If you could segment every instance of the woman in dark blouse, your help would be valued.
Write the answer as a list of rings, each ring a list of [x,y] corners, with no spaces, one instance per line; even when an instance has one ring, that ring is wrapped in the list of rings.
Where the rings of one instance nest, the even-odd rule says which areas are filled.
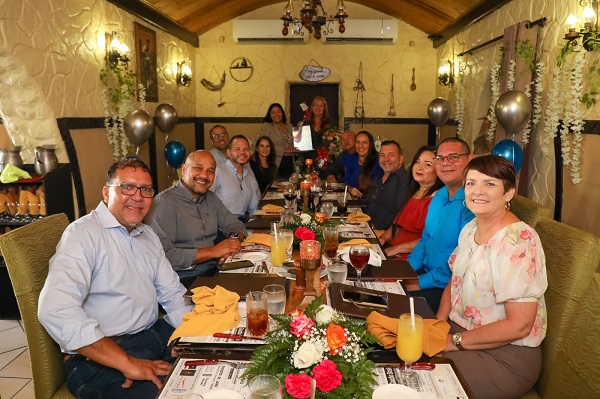
[[[276,155],[275,147],[272,140],[267,136],[260,136],[257,141],[254,154],[250,157],[250,165],[253,171],[259,186],[261,193],[264,193],[269,187],[274,180],[277,174]]]

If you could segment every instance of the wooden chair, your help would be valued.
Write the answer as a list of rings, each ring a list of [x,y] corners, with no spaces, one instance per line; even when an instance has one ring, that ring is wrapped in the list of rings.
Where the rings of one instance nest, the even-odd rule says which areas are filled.
[[[69,222],[66,214],[57,214],[45,218],[7,233],[0,236],[0,249],[4,257],[17,301],[23,324],[28,345],[36,399],[70,399],[74,398],[68,390],[65,382],[66,378],[63,365],[63,356],[58,345],[48,334],[45,329],[40,323],[37,315],[39,295],[44,284],[49,270],[49,260],[54,254],[58,243]]]

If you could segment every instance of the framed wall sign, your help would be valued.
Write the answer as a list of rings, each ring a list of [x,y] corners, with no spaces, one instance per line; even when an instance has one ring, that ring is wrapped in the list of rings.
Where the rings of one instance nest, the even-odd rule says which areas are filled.
[[[146,93],[145,100],[149,102],[158,102],[158,85],[157,62],[157,55],[156,32],[138,23],[134,22],[135,52],[136,50],[136,71],[138,82],[142,84],[145,88]],[[139,99],[139,89],[138,91],[138,101]]]

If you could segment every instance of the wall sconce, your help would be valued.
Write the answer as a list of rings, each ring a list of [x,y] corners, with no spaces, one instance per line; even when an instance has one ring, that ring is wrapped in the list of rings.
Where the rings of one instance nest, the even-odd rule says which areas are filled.
[[[578,32],[577,27],[579,20],[575,15],[570,14],[566,22],[568,26],[568,31],[565,35],[564,39],[568,41],[570,45],[577,46],[578,44],[577,40],[581,37],[583,38],[582,43],[585,50],[589,51],[593,50],[593,43],[590,43],[590,38],[597,30],[596,21],[597,23],[596,11],[598,8],[598,0],[580,0],[580,4],[583,9],[582,15],[583,23],[583,27]],[[593,40],[591,41],[595,42],[597,41]]]
[[[191,61],[182,61],[181,63],[177,63],[176,82],[178,86],[190,86],[192,79],[192,72],[190,67]]]
[[[116,66],[120,61],[124,64],[126,68],[130,60],[128,56],[129,52],[129,48],[126,44],[121,41],[122,37],[116,31],[112,31],[112,33],[105,33],[105,49],[106,53],[105,58],[106,63],[112,66]]]
[[[443,86],[449,86],[453,85],[454,82],[453,63],[449,60],[447,61],[448,65],[444,64],[438,69],[439,80],[439,84]]]

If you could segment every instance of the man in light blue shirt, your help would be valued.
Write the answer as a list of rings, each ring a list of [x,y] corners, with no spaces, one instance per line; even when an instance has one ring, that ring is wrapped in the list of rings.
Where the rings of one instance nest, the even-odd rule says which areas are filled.
[[[228,209],[241,220],[245,222],[253,215],[257,208],[260,200],[260,190],[257,181],[251,168],[248,162],[250,158],[250,148],[248,139],[242,135],[236,135],[231,138],[227,150],[229,157],[228,161],[224,164],[217,164],[217,168],[214,183],[210,190],[214,192]]]
[[[230,141],[228,132],[224,126],[220,125],[215,125],[210,129],[209,133],[210,137],[213,147],[210,151],[218,165],[226,163],[228,159],[227,150],[228,145]]]
[[[462,174],[465,167],[473,157],[467,143],[457,138],[447,138],[440,143],[434,160],[437,174],[445,186],[437,192],[430,204],[422,236],[407,260],[420,275],[418,281],[405,284],[411,296],[421,296],[426,298],[433,311],[437,312],[443,291],[452,275],[447,263],[450,255],[457,246],[459,235],[462,229],[475,216],[463,204],[465,197],[462,182]]]
[[[182,316],[193,308],[183,298],[185,290],[166,257],[158,237],[150,227],[140,223],[152,206],[154,192],[149,168],[137,158],[128,158],[113,165],[109,170],[103,192],[103,200],[94,211],[69,225],[64,233],[50,262],[49,273],[39,299],[38,317],[42,324],[64,352],[68,389],[79,398],[144,398],[155,397],[162,383],[158,376],[168,375],[171,365],[163,360],[170,358],[167,342],[175,327],[181,324]],[[158,320],[158,304],[162,305],[168,315]]]

